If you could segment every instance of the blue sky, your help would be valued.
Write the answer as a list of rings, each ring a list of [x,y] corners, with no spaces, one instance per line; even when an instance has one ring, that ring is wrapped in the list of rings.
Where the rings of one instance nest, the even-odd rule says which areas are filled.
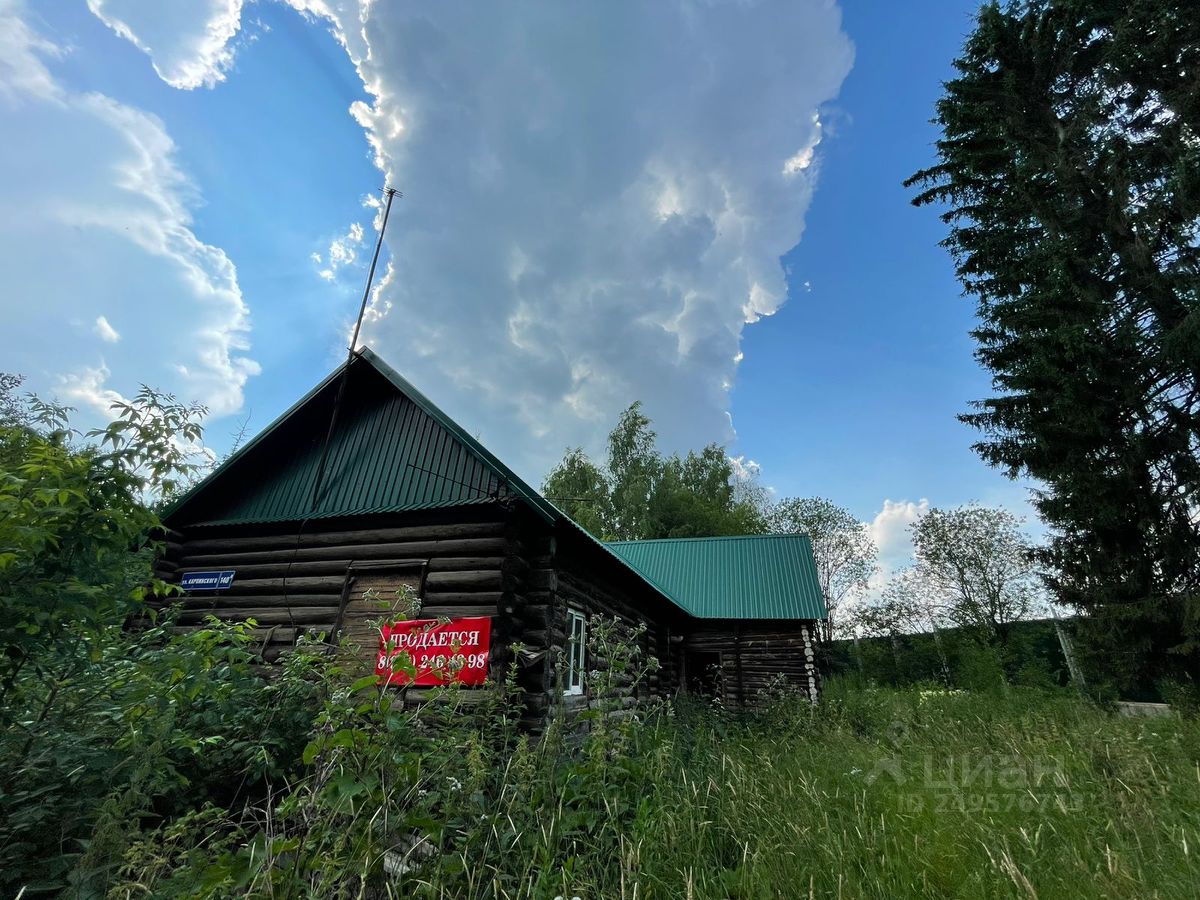
[[[14,271],[2,368],[23,371],[36,391],[57,394],[92,415],[146,381],[213,407],[208,442],[220,452],[245,418],[256,432],[340,361],[374,239],[368,198],[390,177],[405,192],[388,229],[388,263],[363,334],[367,341],[532,481],[571,443],[596,450],[619,409],[641,398],[671,450],[720,440],[782,495],[829,495],[870,524],[894,562],[907,552],[903,531],[924,506],[979,501],[1021,506],[1025,491],[984,466],[968,448],[974,435],[954,417],[989,389],[971,354],[972,303],[960,296],[935,211],[913,209],[901,181],[932,158],[932,107],[969,25],[975,2],[691,4],[555,6],[517,1],[504,6],[375,4],[360,25],[356,3],[211,0],[183,5],[97,0],[38,6],[0,0],[7,42],[0,67],[0,109],[13,144],[1,153],[0,199],[8,208],[6,269]]]
[[[984,465],[969,448],[976,434],[954,418],[974,399],[989,396],[990,378],[972,359],[973,302],[961,295],[950,256],[937,245],[946,232],[934,209],[913,207],[902,180],[931,163],[937,128],[930,123],[942,81],[951,76],[951,63],[970,28],[974,2],[916,4],[846,3],[844,26],[856,45],[855,63],[834,106],[832,135],[822,143],[820,177],[801,243],[786,256],[791,300],[772,318],[747,329],[733,408],[739,439],[737,449],[756,458],[784,494],[830,493],[865,518],[878,509],[880,496],[950,505],[971,501],[1017,505],[1025,499],[1025,490]]]

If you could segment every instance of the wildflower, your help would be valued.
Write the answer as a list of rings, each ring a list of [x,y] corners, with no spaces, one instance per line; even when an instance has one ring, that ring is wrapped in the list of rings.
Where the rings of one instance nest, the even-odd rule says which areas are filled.
[[[965,691],[957,689],[949,689],[947,690],[923,690],[919,692],[918,702],[923,704],[929,699],[935,697],[947,697],[964,695]]]
[[[455,792],[461,791],[462,785],[460,781],[454,776],[447,776],[448,786],[450,791]]]

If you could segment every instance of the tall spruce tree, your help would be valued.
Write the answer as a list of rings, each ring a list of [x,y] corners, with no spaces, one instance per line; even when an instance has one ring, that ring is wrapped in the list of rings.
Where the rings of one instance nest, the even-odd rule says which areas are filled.
[[[1042,483],[1035,503],[1054,532],[1044,555],[1057,598],[1085,612],[1093,647],[1109,668],[1131,680],[1185,674],[1200,680],[1200,252],[1200,17],[1194,0],[1027,0],[984,6],[936,110],[938,163],[907,182],[921,187],[915,204],[943,203],[959,279],[978,302],[977,357],[994,375],[995,396],[978,401],[963,419],[984,433],[976,448],[989,463]]]

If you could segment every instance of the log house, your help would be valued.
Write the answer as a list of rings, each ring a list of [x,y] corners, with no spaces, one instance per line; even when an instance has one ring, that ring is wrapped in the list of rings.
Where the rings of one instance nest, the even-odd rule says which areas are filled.
[[[506,670],[514,644],[522,647],[517,664],[525,705],[523,725],[539,731],[562,686],[567,709],[588,704],[588,671],[605,664],[582,651],[589,616],[614,617],[631,628],[643,622],[642,650],[661,664],[642,690],[665,696],[687,690],[719,696],[726,704],[749,705],[761,691],[782,680],[817,700],[820,680],[814,664],[815,623],[825,615],[808,538],[798,535],[603,543],[580,527],[521,479],[370,350],[363,349],[204,480],[172,505],[163,516],[170,537],[156,567],[158,577],[177,584],[190,572],[234,571],[233,582],[223,590],[188,591],[181,601],[180,627],[199,627],[208,615],[231,621],[254,619],[264,661],[275,662],[304,633],[351,637],[370,659],[378,652],[378,634],[369,623],[417,612],[399,607],[402,585],[418,600],[420,618],[491,618],[490,672]],[[347,379],[335,429],[329,427],[342,375]]]

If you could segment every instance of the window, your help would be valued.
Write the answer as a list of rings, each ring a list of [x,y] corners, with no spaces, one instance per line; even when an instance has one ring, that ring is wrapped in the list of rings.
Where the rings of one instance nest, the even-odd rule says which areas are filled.
[[[586,618],[580,611],[568,609],[568,645],[567,676],[565,682],[565,693],[569,695],[581,695],[584,689],[584,675],[586,659]]]

